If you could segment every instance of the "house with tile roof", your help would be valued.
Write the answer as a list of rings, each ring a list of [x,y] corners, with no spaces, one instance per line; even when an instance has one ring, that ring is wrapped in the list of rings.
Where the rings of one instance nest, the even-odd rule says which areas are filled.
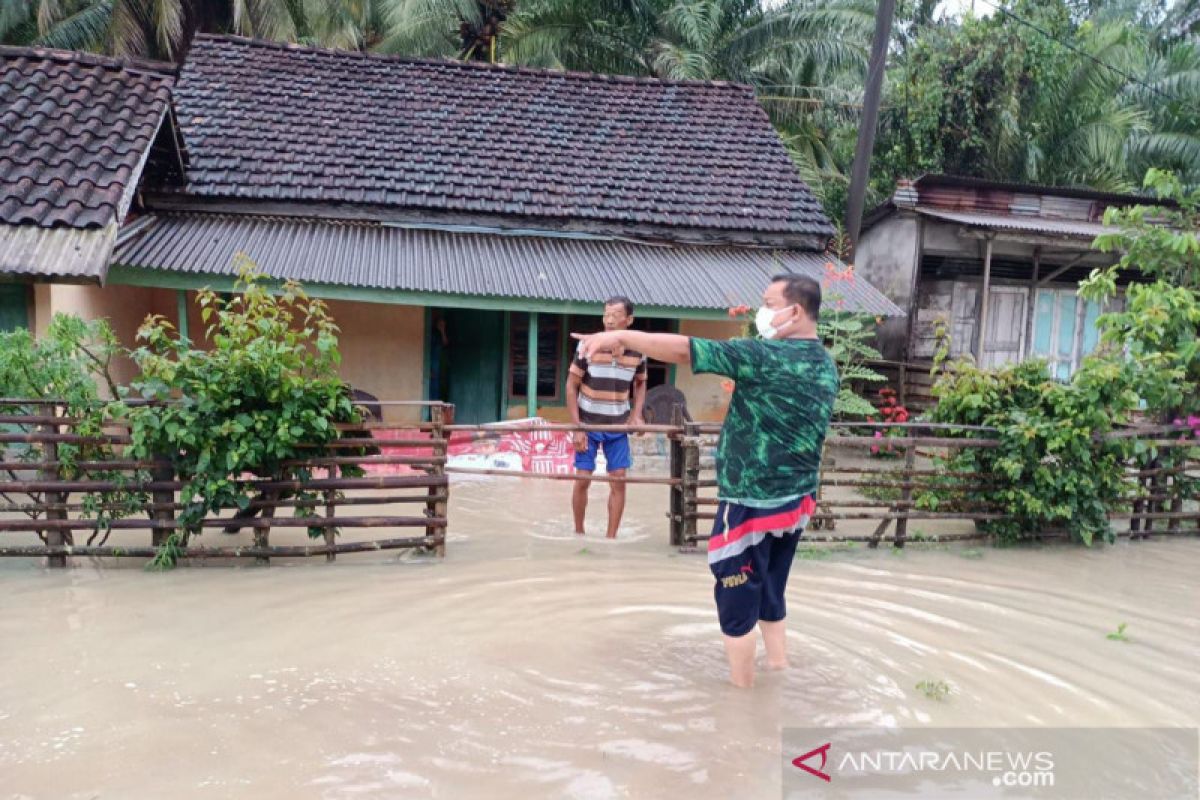
[[[132,203],[114,208],[115,244],[89,275],[97,285],[43,284],[35,289],[36,306],[113,317],[124,339],[146,313],[163,313],[196,334],[200,328],[190,294],[203,285],[223,291],[232,285],[239,253],[275,279],[299,279],[312,294],[327,299],[341,328],[344,374],[351,383],[381,398],[435,397],[457,404],[459,421],[487,421],[534,414],[565,419],[563,383],[572,350],[568,332],[598,328],[601,304],[615,294],[633,300],[639,327],[715,336],[731,335],[727,307],[754,304],[769,275],[790,271],[823,278],[826,245],[834,229],[800,176],[749,87],[720,82],[676,82],[339,52],[225,36],[199,35],[174,81],[164,80],[169,134],[156,134],[146,148]],[[651,383],[673,382],[685,392],[696,418],[719,417],[727,397],[717,383],[655,365]],[[882,316],[900,314],[893,302],[862,281],[845,289],[845,307]],[[46,83],[47,103],[88,105],[69,84]],[[2,116],[9,130],[20,129],[24,110]],[[178,171],[170,171],[164,155],[173,140]],[[8,180],[0,176],[0,197],[8,197]],[[430,386],[430,376],[446,375],[440,386]],[[59,279],[43,269],[38,280]]]
[[[182,151],[169,94],[173,76],[160,65],[124,61],[83,54],[0,47],[0,327],[29,324],[32,281],[95,282],[104,279],[120,226],[126,220],[143,177],[149,171],[164,181],[181,182],[183,173]]]

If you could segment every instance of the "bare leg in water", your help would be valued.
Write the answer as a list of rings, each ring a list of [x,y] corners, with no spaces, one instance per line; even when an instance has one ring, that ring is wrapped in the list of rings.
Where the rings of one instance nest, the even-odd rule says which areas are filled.
[[[584,526],[590,480],[575,480],[572,497],[572,507],[574,519],[575,533],[584,536],[585,530]],[[591,476],[592,471],[576,469],[576,475]]]
[[[607,538],[612,539],[616,538],[626,503],[626,484],[621,482],[610,483],[610,492],[608,504],[608,519]],[[626,469],[617,469],[608,473],[612,478],[623,478],[626,474]]]
[[[789,666],[786,645],[786,622],[782,620],[772,622],[760,620],[759,624],[767,654],[766,665],[767,670],[783,670]]]
[[[755,670],[754,661],[757,645],[757,638],[752,630],[743,636],[724,636],[725,648],[730,667],[730,679],[732,684],[739,688],[751,688],[754,684]]]

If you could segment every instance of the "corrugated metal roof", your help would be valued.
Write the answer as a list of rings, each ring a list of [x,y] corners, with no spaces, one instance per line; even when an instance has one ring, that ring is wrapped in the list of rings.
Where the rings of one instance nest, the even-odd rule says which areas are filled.
[[[1098,190],[1080,186],[1054,186],[1033,183],[996,180],[957,175],[925,174],[910,182],[920,189],[942,186],[991,190],[1002,190],[1025,195],[1054,196],[1102,201],[1115,204],[1160,203],[1159,198],[1139,192],[1122,193]]]
[[[925,216],[974,227],[1023,232],[1033,234],[1064,236],[1089,240],[1101,234],[1118,232],[1120,230],[1095,222],[1000,214],[954,211],[924,207],[916,207],[915,211]]]
[[[246,253],[268,276],[310,283],[408,291],[571,302],[602,302],[618,292],[641,305],[695,309],[721,309],[740,304],[757,305],[767,279],[778,272],[795,272],[822,281],[829,258],[819,253],[708,246],[666,246],[595,237],[509,234],[406,228],[370,222],[236,215],[165,213],[145,217],[123,232],[112,262],[130,267],[204,275],[233,275],[235,254]],[[847,309],[883,316],[903,316],[898,307],[863,279],[836,285]]]
[[[114,220],[105,227],[84,229],[63,227],[49,228],[24,225],[0,224],[0,274],[11,274],[41,277],[78,278],[102,282],[106,274],[108,261],[116,238],[117,225]]]

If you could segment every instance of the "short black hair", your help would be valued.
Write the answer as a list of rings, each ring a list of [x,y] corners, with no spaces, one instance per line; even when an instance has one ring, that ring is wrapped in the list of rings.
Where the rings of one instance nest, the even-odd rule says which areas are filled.
[[[816,322],[819,317],[822,295],[820,284],[815,280],[806,276],[791,273],[777,274],[772,279],[772,283],[784,283],[783,293],[789,303],[801,306],[812,321]]]
[[[622,305],[627,316],[633,316],[634,312],[634,306],[631,300],[627,297],[618,295],[610,298],[605,302],[605,306],[618,305]]]

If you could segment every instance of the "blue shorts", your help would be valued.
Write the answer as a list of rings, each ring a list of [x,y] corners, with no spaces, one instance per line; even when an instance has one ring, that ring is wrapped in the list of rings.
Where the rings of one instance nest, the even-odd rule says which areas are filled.
[[[632,461],[628,435],[622,433],[588,432],[588,449],[584,452],[576,452],[574,465],[577,470],[594,471],[596,467],[596,457],[598,450],[602,449],[606,460],[606,468],[609,472],[621,469],[629,469],[632,465]]]
[[[809,495],[775,508],[753,508],[722,501],[719,505],[708,552],[709,565],[716,579],[714,593],[721,630],[728,636],[742,636],[751,632],[760,620],[774,623],[786,617],[785,588],[797,545],[805,527],[816,508],[814,496]]]

